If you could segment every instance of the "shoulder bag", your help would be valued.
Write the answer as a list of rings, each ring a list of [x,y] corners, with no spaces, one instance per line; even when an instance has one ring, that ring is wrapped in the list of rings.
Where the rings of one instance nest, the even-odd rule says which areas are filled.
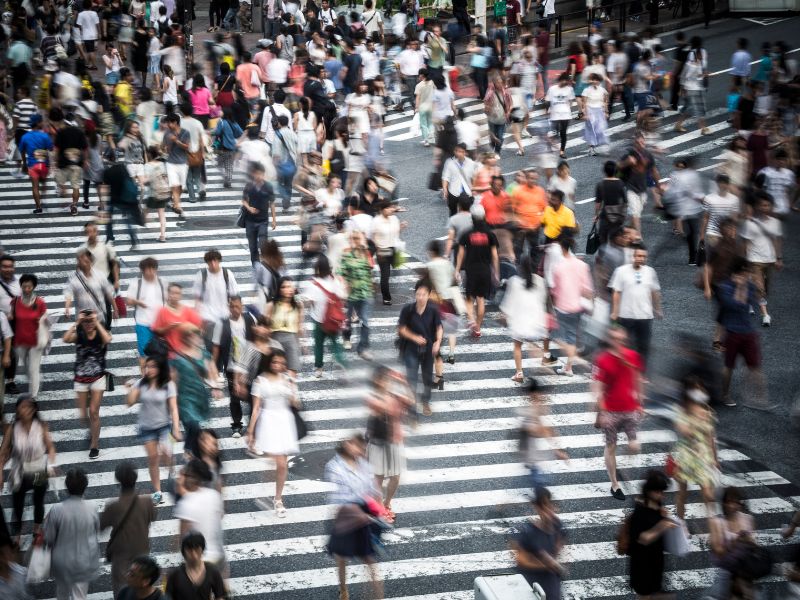
[[[293,178],[297,171],[297,167],[295,162],[291,157],[291,153],[287,144],[280,132],[276,128],[275,134],[280,140],[286,152],[286,157],[278,164],[276,166],[278,173],[282,178],[288,179]]]
[[[126,523],[132,513],[135,506],[139,498],[135,493],[132,501],[121,519],[112,531],[105,549],[105,557],[108,562],[111,562],[112,558],[112,554],[110,550],[114,541],[118,535],[119,532]]]

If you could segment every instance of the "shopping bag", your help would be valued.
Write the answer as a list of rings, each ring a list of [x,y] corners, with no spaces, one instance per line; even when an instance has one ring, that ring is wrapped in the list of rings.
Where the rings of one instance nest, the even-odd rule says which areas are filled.
[[[421,135],[421,131],[419,113],[415,112],[411,121],[410,126],[409,132],[412,137],[416,137]]]
[[[28,583],[40,583],[50,579],[51,563],[51,550],[45,546],[42,535],[35,539],[31,550],[26,579]]]
[[[665,551],[678,557],[682,557],[689,553],[691,548],[686,528],[685,522],[677,517],[672,520],[679,526],[667,530],[664,534],[664,547]]]

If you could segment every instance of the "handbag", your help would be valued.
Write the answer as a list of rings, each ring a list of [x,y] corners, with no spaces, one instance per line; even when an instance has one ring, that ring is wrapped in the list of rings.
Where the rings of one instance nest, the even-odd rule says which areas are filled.
[[[298,441],[304,439],[308,434],[309,429],[307,424],[302,417],[300,413],[300,409],[292,405],[290,407],[294,420],[297,433],[297,437]]]
[[[372,443],[378,445],[383,445],[388,441],[389,433],[389,426],[388,417],[385,413],[381,415],[370,415],[367,420],[366,429],[366,437],[369,443]]]
[[[288,179],[294,177],[297,171],[297,167],[295,161],[291,158],[291,154],[287,144],[283,137],[277,129],[275,133],[282,143],[287,154],[286,158],[276,165],[277,173],[283,178]]]
[[[245,226],[245,211],[244,207],[240,207],[235,223],[235,226],[239,228],[244,228]]]
[[[114,375],[110,372],[106,371],[104,374],[106,377],[106,392],[112,392],[115,390],[115,386]]]
[[[27,583],[40,583],[49,580],[51,575],[51,550],[44,543],[43,533],[40,532],[35,538],[31,548],[30,557],[28,563],[26,578]]]
[[[687,534],[685,522],[681,519],[673,517],[673,521],[679,526],[665,530],[664,537],[664,545],[665,551],[678,557],[686,556],[691,551],[691,546]]]
[[[440,171],[434,171],[430,173],[427,186],[429,190],[437,191],[442,189],[442,177]]]
[[[119,532],[127,521],[133,510],[138,500],[138,496],[135,494],[128,508],[119,522],[112,531],[105,549],[105,557],[108,562],[111,562],[112,558],[110,553],[110,549]]]
[[[587,238],[585,253],[589,255],[595,254],[599,248],[600,244],[600,239],[597,222],[595,221],[592,226]]]
[[[118,316],[121,318],[125,318],[127,315],[127,305],[124,298],[118,295],[114,297],[114,302],[117,309]]]
[[[203,165],[204,159],[204,155],[202,147],[199,150],[194,152],[187,152],[187,163],[189,167],[199,167]]]

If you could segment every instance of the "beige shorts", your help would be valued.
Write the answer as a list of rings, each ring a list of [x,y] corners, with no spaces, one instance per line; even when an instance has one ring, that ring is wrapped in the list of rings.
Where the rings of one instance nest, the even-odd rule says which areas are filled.
[[[627,215],[634,217],[641,217],[645,205],[647,200],[647,192],[639,193],[629,190],[626,193],[627,203]]]
[[[170,187],[179,187],[183,188],[186,186],[188,171],[188,165],[184,164],[168,163],[166,165],[168,181]]]
[[[80,189],[82,181],[82,168],[76,165],[73,165],[62,168],[56,170],[54,176],[56,183],[61,187],[69,187],[73,189]]]
[[[106,391],[106,375],[95,381],[90,383],[78,382],[74,382],[74,391],[78,392],[101,391]]]

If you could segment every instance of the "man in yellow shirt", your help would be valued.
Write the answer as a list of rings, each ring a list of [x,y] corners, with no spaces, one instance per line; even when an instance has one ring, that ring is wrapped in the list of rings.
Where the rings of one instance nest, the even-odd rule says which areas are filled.
[[[134,102],[132,82],[133,80],[133,74],[128,68],[124,67],[120,71],[120,80],[116,85],[113,93],[115,101],[121,113],[126,117],[134,111]]]
[[[546,239],[546,243],[556,242],[563,230],[567,228],[576,229],[576,222],[574,212],[563,203],[564,195],[561,190],[550,190],[548,197],[548,205],[545,209],[542,218],[543,231]]]

